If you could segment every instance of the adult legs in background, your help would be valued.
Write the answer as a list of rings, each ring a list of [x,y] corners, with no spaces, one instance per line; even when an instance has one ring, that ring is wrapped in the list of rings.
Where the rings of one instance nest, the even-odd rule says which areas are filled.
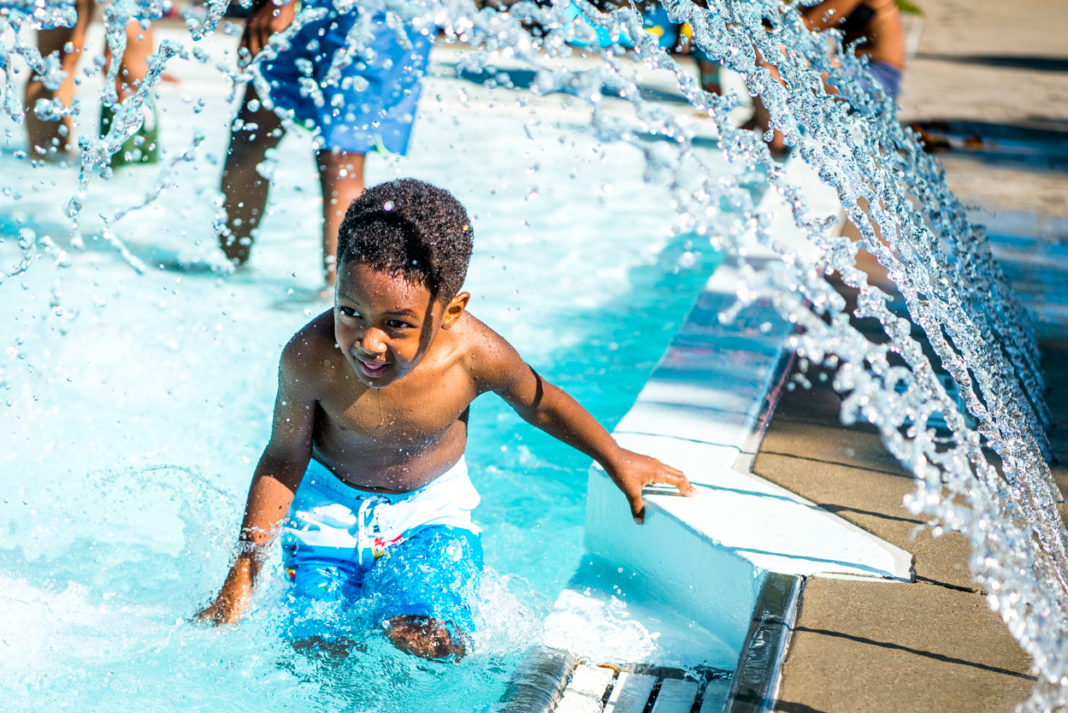
[[[770,112],[760,96],[753,96],[753,116],[740,127],[749,130],[757,130],[765,137],[770,128]],[[774,129],[770,140],[765,138],[770,152],[773,157],[784,157],[790,152],[785,143],[785,138],[781,131]],[[782,82],[778,69],[775,65],[764,60],[758,51],[757,54],[758,64],[767,69],[776,81]],[[780,46],[780,50],[786,51]]]
[[[116,89],[119,102],[123,101],[138,88],[148,73],[148,61],[154,48],[153,30],[151,26],[144,28],[139,21],[133,20],[126,25],[126,46],[120,62],[120,66],[116,79]],[[105,71],[109,68],[112,59],[110,46],[106,46],[105,51],[107,63]]]
[[[77,20],[74,26],[39,30],[38,35],[38,48],[43,58],[56,52],[60,53],[61,67],[66,76],[57,90],[46,87],[39,76],[32,75],[26,86],[24,98],[25,118],[31,154],[35,156],[55,156],[69,151],[73,132],[73,117],[64,114],[58,121],[43,120],[33,112],[38,100],[59,100],[64,108],[69,108],[73,101],[75,89],[74,72],[85,46],[87,31],[93,8],[93,0],[76,0]]]
[[[236,122],[236,128],[232,129],[229,149],[226,156],[221,182],[226,216],[225,225],[218,235],[220,246],[227,258],[237,265],[245,263],[249,258],[254,232],[262,219],[268,197],[269,181],[258,170],[268,151],[278,145],[284,133],[281,120],[273,111],[264,108],[253,86],[248,85]]]
[[[228,258],[236,264],[242,264],[248,260],[255,231],[263,217],[268,197],[269,181],[257,170],[269,150],[277,146],[284,132],[280,120],[276,114],[260,105],[254,88],[249,86],[238,117],[240,128],[233,130],[222,178],[226,224],[219,236],[220,246]],[[324,275],[327,286],[333,286],[336,278],[336,258],[337,232],[348,206],[364,190],[364,171],[365,155],[323,148],[316,156],[323,199],[323,225],[322,238]],[[249,108],[250,103],[257,105],[255,112]]]
[[[766,135],[770,127],[770,113],[763,101],[758,95],[752,98],[753,104],[753,116],[742,125],[743,129],[759,131],[762,135]],[[788,154],[789,150],[785,143],[785,137],[781,131],[773,129],[771,141],[767,141],[769,150],[773,157],[782,157]]]
[[[95,4],[92,0],[76,0],[77,21],[71,28],[62,27],[42,30],[38,32],[38,48],[43,58],[58,52],[65,77],[57,90],[50,89],[34,74],[26,85],[24,102],[28,138],[31,151],[37,156],[46,156],[69,152],[72,145],[73,117],[66,115],[55,121],[41,120],[33,110],[39,99],[51,100],[58,99],[64,108],[69,108],[73,101],[75,90],[75,71],[85,48],[85,43]],[[126,45],[116,79],[117,98],[122,101],[136,90],[147,74],[149,57],[154,47],[152,28],[143,28],[140,21],[132,20],[126,26]],[[109,65],[112,59],[110,48],[105,46],[106,59]]]
[[[333,149],[323,149],[316,154],[323,200],[323,232],[322,236],[324,275],[327,287],[332,287],[336,280],[336,255],[338,230],[349,204],[363,192],[365,186],[364,179],[365,155]]]

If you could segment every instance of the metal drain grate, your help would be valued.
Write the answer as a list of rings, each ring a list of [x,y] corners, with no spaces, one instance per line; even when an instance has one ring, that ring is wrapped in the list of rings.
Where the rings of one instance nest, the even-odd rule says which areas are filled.
[[[599,665],[579,660],[567,652],[546,648],[535,651],[523,667],[522,673],[513,679],[513,688],[506,697],[508,703],[505,709],[508,713],[719,713],[723,710],[730,687],[730,672],[704,667],[691,671],[646,665]]]

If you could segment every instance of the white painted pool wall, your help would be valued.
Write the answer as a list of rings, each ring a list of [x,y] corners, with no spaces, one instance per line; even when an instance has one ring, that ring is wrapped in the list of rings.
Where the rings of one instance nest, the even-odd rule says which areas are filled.
[[[733,302],[737,271],[733,265],[723,264],[715,272],[635,404],[613,432],[622,447],[652,455],[686,472],[695,484],[714,481],[706,476],[712,469],[731,470],[751,432],[755,429],[761,404],[772,385],[788,328],[768,309],[747,329],[719,323],[719,312]],[[741,648],[764,570],[723,546],[711,537],[712,528],[674,516],[665,505],[679,496],[646,496],[646,520],[640,527],[632,521],[626,500],[600,468],[591,469],[587,494],[586,550],[638,573],[657,596],[685,610],[685,614],[708,630],[718,632],[735,651]],[[760,333],[758,325],[771,319],[774,327],[769,333]]]
[[[640,575],[649,589],[670,606],[740,650],[764,573],[769,571],[911,580],[911,556],[794,494],[748,472],[762,432],[761,422],[770,393],[779,386],[791,328],[769,305],[749,307],[732,323],[720,323],[719,312],[733,303],[740,279],[736,264],[729,261],[716,270],[635,403],[613,432],[622,446],[654,456],[684,471],[699,490],[695,498],[666,494],[647,494],[645,523],[639,527],[632,520],[625,499],[600,468],[591,469],[587,501],[586,548],[591,553]],[[799,159],[787,164],[787,176],[803,189],[814,215],[838,218],[841,213],[837,196]],[[803,250],[803,237],[778,193],[768,192],[759,209],[770,217],[779,237],[789,236]],[[746,257],[751,262],[776,257],[754,253]]]

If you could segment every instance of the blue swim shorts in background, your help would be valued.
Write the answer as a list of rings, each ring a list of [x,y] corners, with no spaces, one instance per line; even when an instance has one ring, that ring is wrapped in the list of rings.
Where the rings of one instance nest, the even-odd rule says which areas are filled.
[[[375,149],[403,155],[407,150],[421,88],[420,81],[426,70],[433,38],[402,24],[401,30],[408,40],[402,42],[397,30],[389,26],[384,15],[376,15],[370,19],[372,38],[363,52],[350,54],[348,36],[360,18],[357,10],[339,14],[330,9],[324,17],[305,23],[276,56],[259,64],[259,72],[270,88],[269,102],[278,113],[319,132],[325,148],[363,154]]]
[[[902,78],[902,71],[896,67],[880,60],[870,60],[868,66],[868,73],[880,84],[884,91],[891,100],[896,100],[900,90],[900,86]]]

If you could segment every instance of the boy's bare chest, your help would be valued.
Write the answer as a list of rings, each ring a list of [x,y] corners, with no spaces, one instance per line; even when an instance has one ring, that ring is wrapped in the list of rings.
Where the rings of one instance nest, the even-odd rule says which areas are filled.
[[[476,395],[473,387],[462,379],[445,378],[437,380],[427,379],[414,380],[408,384],[396,383],[393,388],[378,390],[358,388],[343,391],[320,401],[327,424],[321,424],[337,431],[334,435],[350,442],[381,447],[415,448],[420,449],[431,443],[464,418],[467,408]]]

